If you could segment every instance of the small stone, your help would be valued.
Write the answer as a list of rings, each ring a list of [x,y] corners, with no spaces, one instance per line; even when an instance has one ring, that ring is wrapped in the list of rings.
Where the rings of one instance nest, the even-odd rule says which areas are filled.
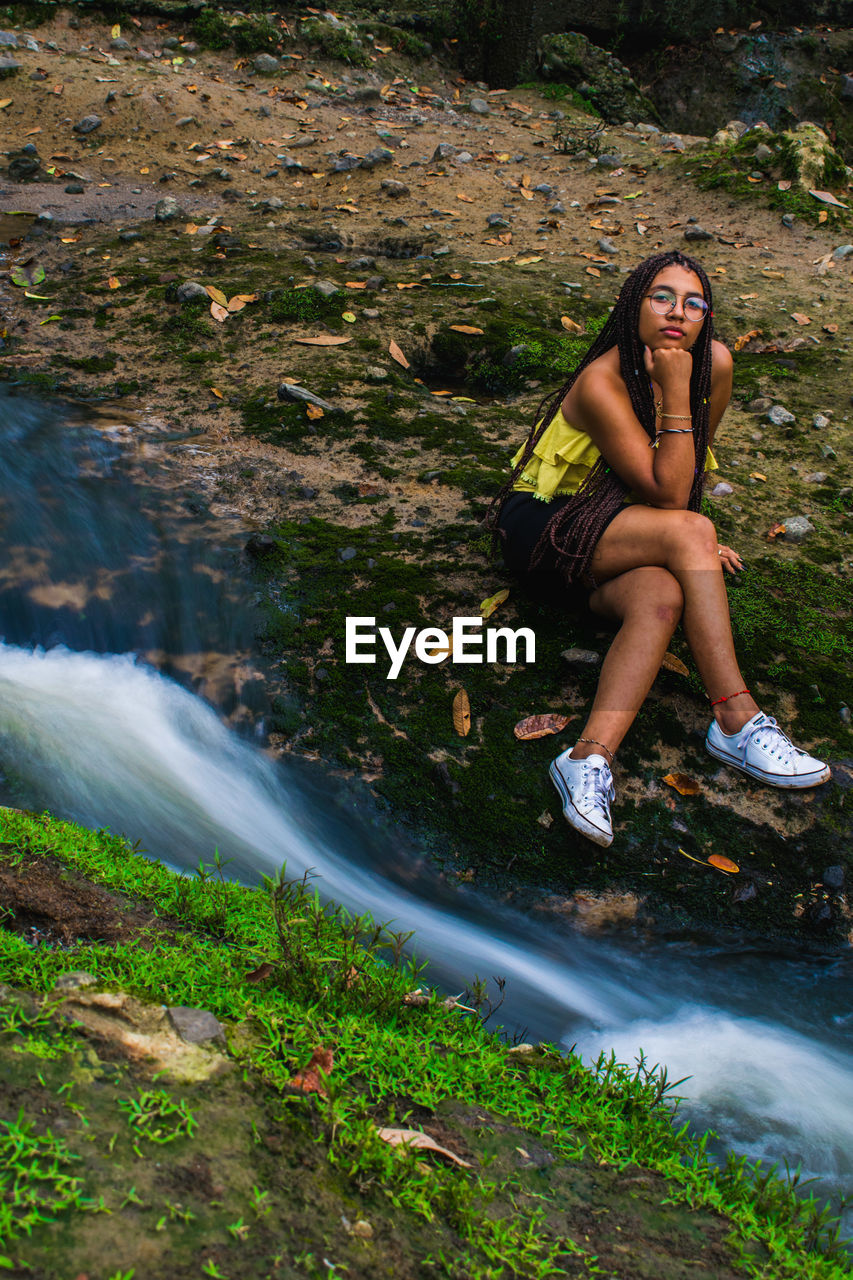
[[[487,226],[499,228],[510,228],[510,223],[501,214],[494,213],[486,216]]]
[[[795,223],[795,216],[789,212],[782,215],[781,224],[788,229],[792,229]]]
[[[828,477],[828,473],[819,471],[809,474],[804,478],[806,483],[824,484]]]
[[[122,243],[132,243],[142,238],[139,232],[134,230],[126,230],[119,233],[119,238]]]
[[[277,390],[278,399],[282,401],[292,401],[310,404],[321,409],[326,413],[334,414],[340,411],[334,406],[303,387],[287,383],[282,383]]]
[[[747,880],[736,886],[732,894],[732,901],[735,903],[743,903],[751,901],[756,898],[757,892],[755,882]]]
[[[595,651],[578,648],[570,648],[561,652],[561,656],[569,665],[576,666],[597,666],[601,664],[602,659],[600,654]]]
[[[804,541],[807,536],[815,530],[815,526],[804,515],[794,517],[786,517],[783,521],[785,528],[784,536],[786,541],[799,544]]]
[[[684,238],[689,241],[709,241],[713,239],[713,234],[697,224],[686,228],[684,232]]]
[[[386,283],[386,278],[381,273],[368,278],[366,282],[366,291],[376,292],[382,290]],[[375,316],[370,318],[376,318]]]
[[[351,154],[347,154],[336,159],[332,167],[332,172],[349,172],[361,166],[361,158]]]
[[[837,456],[836,452],[832,446],[828,445],[822,445],[820,451],[823,458],[827,460],[836,460]]]
[[[200,46],[194,41],[189,41],[185,42],[182,42],[180,46],[182,52],[187,55],[192,56],[196,55],[200,50]]]
[[[670,134],[661,134],[658,140],[661,146],[681,152],[685,151],[685,144],[683,139],[679,134],[672,133]]]
[[[37,155],[28,155],[23,153],[13,157],[8,166],[8,176],[11,181],[22,182],[34,177],[38,174],[40,167],[40,161]]]
[[[488,102],[481,98],[472,98],[469,103],[469,108],[472,113],[480,115],[490,114],[490,106]]]
[[[383,147],[379,147],[372,150],[366,154],[362,161],[362,167],[370,169],[378,165],[392,163],[393,159],[393,153],[389,148]]]
[[[650,136],[660,134],[660,129],[655,125],[648,123],[638,123],[636,126],[636,132],[641,134]]]
[[[389,373],[386,368],[378,366],[368,366],[365,371],[365,377],[368,382],[382,382],[388,379]]]
[[[0,79],[8,78],[15,75],[21,69],[21,64],[11,57],[0,57]]]
[[[409,195],[410,191],[408,187],[405,183],[394,179],[383,179],[381,183],[381,188],[389,198],[397,199]]]
[[[381,312],[376,308],[363,308],[361,314],[368,319],[379,319]],[[381,277],[375,277],[372,279],[381,279]]]
[[[70,183],[64,187],[64,193],[72,195],[79,195],[84,194],[85,189],[82,183]]]
[[[761,165],[773,159],[774,153],[772,149],[764,143],[760,143],[756,148],[754,154],[754,158],[757,164]]]
[[[175,36],[167,36],[162,42],[163,49],[171,51],[177,49],[179,45],[179,39]]]
[[[0,48],[15,48],[19,47],[19,42],[17,37],[13,32],[7,31],[0,31]]]
[[[813,415],[812,424],[813,429],[824,430],[830,426],[830,419],[819,413]]]
[[[853,244],[848,243],[840,246],[835,249],[832,254],[832,259],[835,261],[841,261],[853,255]]]
[[[176,220],[176,219],[185,217],[184,212],[174,197],[166,197],[155,204],[155,220],[162,223]]]
[[[602,236],[597,240],[598,247],[601,252],[616,255],[619,251],[616,245],[606,236]]]
[[[554,195],[554,189],[549,183],[541,182],[533,188],[534,192],[541,194],[547,197]]]
[[[192,124],[196,123],[195,117],[191,115],[189,116],[183,116],[176,121],[176,127],[182,128]]]
[[[101,118],[95,114],[90,114],[82,118],[77,124],[73,126],[73,131],[81,135],[87,135],[99,129],[103,123]]]
[[[266,53],[259,53],[253,60],[253,67],[255,71],[262,75],[273,74],[280,69],[280,61],[275,57]]]
[[[617,152],[608,152],[598,156],[596,162],[597,166],[603,169],[611,170],[621,167],[623,163],[623,157],[621,153]]]
[[[845,869],[841,864],[836,864],[824,869],[821,876],[821,880],[824,887],[834,891],[839,892],[843,890],[845,882]]]
[[[777,426],[782,426],[791,424],[796,421],[795,415],[780,405],[776,404],[769,409],[766,414],[767,419],[773,424]]]
[[[339,559],[343,562],[347,562],[355,558],[357,554],[357,549],[351,546],[343,549],[339,552]]]
[[[186,281],[177,287],[176,292],[176,298],[179,303],[183,304],[194,301],[209,300],[209,296],[204,286],[198,282],[194,281]]]
[[[431,157],[432,161],[447,160],[455,157],[458,153],[459,149],[451,144],[447,143],[439,143]]]
[[[353,1224],[351,1233],[357,1237],[363,1239],[373,1239],[374,1231],[370,1223],[362,1219],[360,1219]]]
[[[98,985],[98,980],[96,976],[86,971],[69,971],[60,975],[54,984],[54,990],[68,992],[92,987]]]
[[[454,164],[459,165],[464,165],[470,163],[473,159],[473,155],[468,151],[460,151],[453,159]]]
[[[184,1042],[197,1044],[215,1041],[225,1045],[225,1035],[223,1026],[213,1014],[205,1010],[177,1006],[168,1008],[168,1015],[174,1029]]]
[[[131,45],[124,37],[118,37],[110,41],[110,47],[112,50],[126,52],[131,51]]]
[[[719,498],[731,495],[734,491],[733,487],[725,481],[718,482],[711,491],[711,497]]]
[[[566,211],[564,205],[559,200],[547,210],[551,214],[565,214]]]
[[[322,279],[312,283],[309,287],[312,291],[325,298],[330,298],[340,292],[338,285],[333,281],[326,279]]]
[[[748,412],[756,414],[763,414],[772,407],[773,401],[767,397],[759,397],[749,402],[746,407]]]
[[[272,196],[262,202],[264,208],[270,211],[276,211],[282,209],[284,206],[284,202],[280,197]]]
[[[841,704],[839,711],[839,718],[842,723],[846,725],[849,725],[851,721],[851,715],[850,708],[845,704]]]

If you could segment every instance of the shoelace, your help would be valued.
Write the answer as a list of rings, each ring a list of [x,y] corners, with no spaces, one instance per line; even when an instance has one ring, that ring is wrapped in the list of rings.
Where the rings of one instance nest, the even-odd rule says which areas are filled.
[[[602,809],[605,813],[609,815],[609,802],[615,800],[615,791],[610,769],[606,764],[587,767],[585,781],[592,774],[592,794],[590,798],[594,807]]]
[[[762,722],[753,726],[748,733],[741,744],[742,762],[746,761],[748,746],[754,737],[758,745],[766,749],[784,765],[788,765],[797,756],[806,754],[796,747],[778,725],[774,717],[766,717]],[[766,732],[770,735],[770,741],[762,741],[760,736]]]

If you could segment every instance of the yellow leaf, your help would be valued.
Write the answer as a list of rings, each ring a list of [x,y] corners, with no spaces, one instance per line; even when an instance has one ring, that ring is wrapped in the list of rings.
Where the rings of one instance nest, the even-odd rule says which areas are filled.
[[[564,315],[565,316],[561,316],[561,324],[563,328],[569,332],[577,334],[581,333],[584,327],[569,317]]]
[[[121,287],[121,283],[119,279],[115,276],[110,276],[107,282],[110,289],[113,290],[117,289]]]
[[[826,210],[821,210],[818,214],[818,220],[819,224],[825,223],[828,219],[828,214]]]
[[[698,782],[687,775],[677,773],[664,776],[663,781],[682,795],[692,795],[699,794],[701,789]]]
[[[0,110],[4,109],[11,105],[14,99],[8,98],[0,99]]]
[[[520,266],[536,263],[542,261],[542,256],[527,256],[515,259],[515,265]]]
[[[750,477],[760,482],[767,482],[767,477],[764,473],[756,472],[750,473]]]
[[[570,721],[571,717],[556,713],[546,713],[529,716],[523,719],[514,726],[514,736],[519,740],[531,740],[558,733],[562,731]]]
[[[473,203],[475,202],[472,198],[467,195],[463,193],[459,192],[456,196],[457,199],[463,202],[469,203]]]
[[[509,588],[504,588],[495,594],[482,601],[480,607],[481,616],[485,619],[491,616],[497,608],[509,598],[510,592]]]
[[[345,282],[345,289],[361,290],[366,288],[367,282],[357,281]]]
[[[685,664],[674,654],[667,652],[664,656],[661,663],[661,669],[677,673],[685,676],[689,676],[689,670]]]
[[[356,317],[354,313],[348,311],[343,313],[341,318],[346,322],[351,324],[356,322]]]
[[[312,420],[316,420],[322,418],[324,415],[324,410],[319,406],[308,403],[306,406],[307,417]]]
[[[585,269],[586,274],[596,277],[600,277],[600,271],[594,267],[590,266]]]
[[[216,388],[210,388],[211,392],[216,398],[223,399],[223,392]]]
[[[121,34],[121,28],[119,23],[113,25],[111,29],[111,39],[118,39]]]
[[[522,197],[531,202],[534,198],[533,193],[525,187],[520,187],[519,190]]]
[[[212,300],[210,307],[210,312],[213,318],[222,324],[229,317],[229,312],[226,306]]]
[[[392,339],[389,344],[388,351],[392,358],[399,364],[406,369],[410,368],[410,364],[398,344]]]
[[[481,328],[473,326],[461,325],[449,325],[450,330],[469,335],[480,335],[484,334],[484,330]]]
[[[192,235],[196,235],[199,229],[197,225],[193,223],[188,223],[185,227],[185,234]]]
[[[227,299],[224,293],[219,289],[214,286],[207,285],[209,286],[205,286],[206,291],[211,300],[223,307],[227,307]]]
[[[150,171],[149,167],[142,167],[139,171],[141,175],[147,175]]]
[[[347,336],[320,335],[315,337],[297,338],[291,340],[297,343],[304,345],[331,346],[342,345],[351,341],[351,337]]]
[[[471,727],[471,715],[469,698],[464,688],[459,690],[454,697],[452,705],[452,715],[454,728],[460,736],[467,736]]]
[[[739,866],[728,858],[722,855],[713,854],[708,857],[708,864],[724,872],[731,874],[735,874],[739,872]]]

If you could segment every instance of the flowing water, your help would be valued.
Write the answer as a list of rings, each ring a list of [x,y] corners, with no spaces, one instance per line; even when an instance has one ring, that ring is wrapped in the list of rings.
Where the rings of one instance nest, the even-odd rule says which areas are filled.
[[[669,934],[665,939],[593,939],[510,911],[469,891],[449,894],[361,793],[313,767],[275,761],[250,736],[262,707],[262,674],[252,667],[253,611],[248,589],[241,587],[240,550],[247,533],[235,521],[208,516],[204,505],[169,480],[168,449],[196,444],[164,444],[164,429],[143,415],[100,415],[41,405],[0,391],[0,758],[0,801],[53,812],[138,838],[147,851],[179,869],[191,869],[218,849],[234,876],[251,884],[286,861],[291,876],[312,869],[322,894],[414,933],[417,953],[430,961],[430,979],[458,992],[474,974],[507,978],[507,998],[499,1017],[509,1029],[578,1048],[588,1059],[613,1048],[619,1060],[633,1062],[641,1049],[673,1077],[691,1077],[678,1089],[696,1126],[716,1129],[722,1146],[805,1169],[837,1192],[853,1190],[852,960],[849,955],[803,956],[768,945]]]

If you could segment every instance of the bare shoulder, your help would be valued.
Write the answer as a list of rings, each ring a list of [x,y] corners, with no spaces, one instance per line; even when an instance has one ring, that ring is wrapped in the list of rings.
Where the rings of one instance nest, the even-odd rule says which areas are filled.
[[[626,392],[619,365],[618,351],[615,347],[606,351],[583,370],[577,378],[562,404],[563,413],[571,421],[573,413],[576,417],[590,406],[599,404],[602,394],[609,396]]]
[[[730,375],[733,367],[733,360],[730,350],[721,342],[715,339],[712,342],[712,375],[714,379]]]

